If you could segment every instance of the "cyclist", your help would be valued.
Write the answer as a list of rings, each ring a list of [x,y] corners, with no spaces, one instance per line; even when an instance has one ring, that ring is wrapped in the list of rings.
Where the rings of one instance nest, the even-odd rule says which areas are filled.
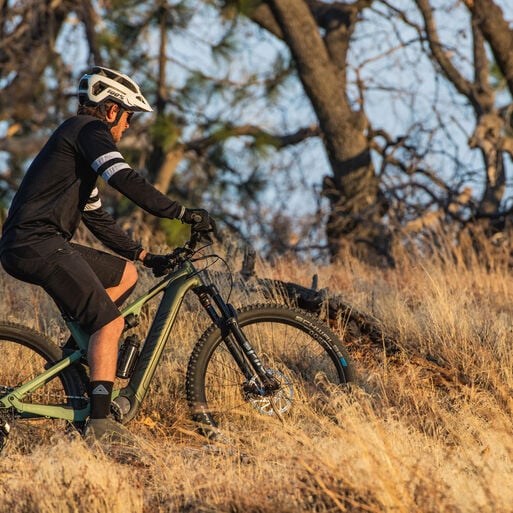
[[[125,324],[118,308],[134,288],[137,280],[136,260],[155,271],[164,264],[164,257],[149,253],[127,235],[103,207],[96,184],[98,176],[150,214],[195,225],[196,231],[215,231],[215,224],[206,210],[187,208],[161,193],[127,164],[116,145],[129,125],[133,112],[152,112],[151,107],[134,81],[122,73],[103,67],[95,67],[80,79],[78,94],[79,106],[77,114],[63,122],[54,132],[29,167],[13,200],[3,228],[0,244],[0,260],[5,270],[15,278],[41,286],[53,299],[64,314],[77,320],[90,337],[87,357],[90,368],[90,416],[84,435],[93,440],[124,435],[125,430],[109,417],[111,394],[116,370],[118,342]],[[81,221],[106,246],[121,257],[69,242]]]

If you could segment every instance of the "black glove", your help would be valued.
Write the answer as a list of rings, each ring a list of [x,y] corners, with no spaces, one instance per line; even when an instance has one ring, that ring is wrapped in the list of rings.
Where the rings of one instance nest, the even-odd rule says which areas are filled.
[[[159,255],[147,253],[142,262],[145,267],[151,268],[155,277],[160,277],[168,272],[169,260],[168,256],[164,255]]]
[[[209,213],[203,209],[190,209],[186,208],[183,215],[181,219],[184,223],[192,225],[193,230],[197,232],[213,232],[217,237],[217,228],[214,219],[210,217]]]

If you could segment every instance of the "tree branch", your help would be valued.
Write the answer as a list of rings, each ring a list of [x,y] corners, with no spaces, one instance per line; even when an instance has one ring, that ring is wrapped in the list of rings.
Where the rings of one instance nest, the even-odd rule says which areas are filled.
[[[464,2],[474,17],[484,37],[489,43],[496,61],[507,82],[510,93],[513,95],[513,31],[504,17],[502,9],[492,0],[464,0]]]
[[[311,137],[316,137],[320,135],[320,128],[316,125],[302,128],[291,134],[277,135],[264,131],[262,128],[252,125],[242,125],[219,131],[209,135],[209,136],[185,143],[184,146],[184,151],[192,151],[200,154],[207,148],[223,140],[233,137],[249,136],[263,140],[268,144],[278,149],[297,144]]]
[[[469,99],[474,106],[475,103],[472,84],[462,76],[452,63],[449,57],[445,51],[439,38],[432,10],[428,0],[415,0],[424,20],[426,33],[431,51],[433,56],[440,67],[444,75],[451,81],[458,91]]]

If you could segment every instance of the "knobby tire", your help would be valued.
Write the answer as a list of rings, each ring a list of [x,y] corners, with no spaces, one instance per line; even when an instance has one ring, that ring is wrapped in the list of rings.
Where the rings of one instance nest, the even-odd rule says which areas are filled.
[[[2,359],[0,365],[0,396],[4,395],[38,375],[62,358],[62,350],[47,337],[33,329],[14,323],[0,321],[0,352]],[[86,385],[77,370],[72,366],[66,369],[33,393],[25,398],[23,402],[35,404],[55,404],[78,408],[84,406],[85,402]],[[14,439],[14,443],[20,450],[28,450],[33,442],[38,442],[49,437],[59,429],[69,429],[69,423],[63,420],[38,418],[34,419],[22,418],[17,412],[9,410],[0,410],[0,414],[13,424],[9,439]],[[74,427],[81,428],[77,422]]]
[[[251,429],[251,419],[263,416],[278,417],[292,413],[299,403],[315,407],[329,400],[329,395],[340,391],[341,386],[355,379],[354,367],[345,347],[331,329],[313,315],[303,310],[279,305],[255,305],[242,308],[238,314],[238,323],[262,362],[282,384],[281,389],[271,397],[259,397],[248,392],[245,379],[223,341],[221,330],[215,325],[210,326],[197,342],[190,358],[186,379],[186,391],[193,418],[206,431],[227,428],[236,431]]]

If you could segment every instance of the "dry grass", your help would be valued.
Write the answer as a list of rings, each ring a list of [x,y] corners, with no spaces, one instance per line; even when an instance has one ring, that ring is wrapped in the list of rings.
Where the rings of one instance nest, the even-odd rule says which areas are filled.
[[[34,441],[32,451],[6,450],[0,460],[0,512],[13,512],[232,512],[443,512],[513,512],[511,477],[513,473],[513,383],[512,328],[513,280],[501,255],[487,254],[486,265],[470,251],[456,250],[450,246],[436,257],[397,251],[398,268],[386,271],[369,268],[348,258],[338,264],[320,268],[283,261],[267,269],[260,264],[259,274],[309,285],[313,271],[319,273],[319,284],[342,296],[355,307],[380,319],[385,332],[397,342],[393,354],[358,340],[349,344],[361,377],[357,386],[332,398],[329,418],[306,409],[282,422],[263,418],[259,432],[231,433],[231,447],[209,452],[191,428],[184,397],[183,380],[188,354],[204,323],[191,332],[198,315],[191,310],[178,320],[169,351],[141,413],[129,427],[143,442],[135,457],[121,454],[106,455],[98,449],[90,449],[77,437],[57,433],[50,441]],[[3,304],[1,316],[26,322],[59,338],[62,329],[53,307],[40,292],[23,287],[2,275]]]

